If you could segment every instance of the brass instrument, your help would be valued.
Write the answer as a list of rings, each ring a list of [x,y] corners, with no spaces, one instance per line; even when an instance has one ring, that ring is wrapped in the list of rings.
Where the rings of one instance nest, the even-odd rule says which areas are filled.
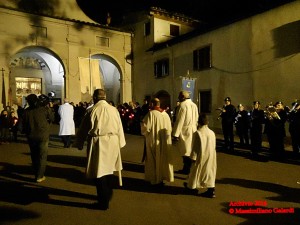
[[[273,105],[269,104],[271,105],[267,106],[265,111],[264,112],[267,119],[270,120],[278,119],[279,120],[281,119],[277,112],[276,108]]]
[[[293,104],[292,108],[287,112],[289,113],[296,112],[297,111],[296,107],[297,108],[299,104],[298,104],[297,100],[298,102],[297,98]]]
[[[219,115],[217,119],[218,121],[220,119],[224,109],[225,109],[226,105],[222,105],[224,106],[221,108],[222,107],[215,109],[220,111]]]

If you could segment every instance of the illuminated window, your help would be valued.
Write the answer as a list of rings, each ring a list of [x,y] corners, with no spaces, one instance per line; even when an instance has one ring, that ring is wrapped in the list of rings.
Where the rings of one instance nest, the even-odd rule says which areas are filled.
[[[42,87],[41,89],[42,79],[40,78],[31,78],[21,77],[17,77],[15,78],[16,84],[16,96],[19,97],[26,96],[30,94],[34,94],[39,95],[42,93]]]
[[[211,68],[212,64],[211,61],[211,45],[205,47],[195,50],[194,49],[193,56],[193,69],[196,70],[203,70]]]
[[[169,59],[163,59],[156,61],[154,64],[154,73],[156,78],[161,78],[169,75]]]

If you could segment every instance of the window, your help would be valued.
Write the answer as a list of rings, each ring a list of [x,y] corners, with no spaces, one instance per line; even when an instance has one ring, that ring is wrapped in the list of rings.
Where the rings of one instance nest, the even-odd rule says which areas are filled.
[[[194,49],[193,56],[193,69],[196,70],[202,70],[211,68],[211,46],[206,46],[206,47],[195,50]]]
[[[154,64],[154,73],[156,78],[159,78],[164,77],[169,75],[169,59],[163,59],[156,61]]]
[[[173,36],[179,36],[179,26],[175,25],[172,25],[171,23],[170,28],[170,35]]]
[[[200,112],[203,113],[211,113],[212,98],[211,94],[211,90],[201,90],[203,91],[199,91],[200,106],[199,109],[200,107]]]
[[[109,38],[106,37],[96,36],[96,46],[109,47]]]
[[[144,36],[149,36],[150,34],[150,30],[151,26],[150,25],[150,21],[144,24]]]

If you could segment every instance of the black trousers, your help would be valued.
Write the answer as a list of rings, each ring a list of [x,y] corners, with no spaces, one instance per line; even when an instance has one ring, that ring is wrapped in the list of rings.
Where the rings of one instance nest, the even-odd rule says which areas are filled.
[[[182,159],[183,157],[183,167],[182,171],[187,174],[191,173],[190,172],[190,170],[192,163],[192,162],[191,158],[187,156],[183,156]]]
[[[61,137],[65,148],[69,148],[71,144],[71,135],[62,135]]]
[[[95,179],[95,183],[97,192],[97,197],[99,204],[100,204],[105,207],[109,207],[109,203],[113,195],[113,175],[105,175],[104,177],[98,178]]]

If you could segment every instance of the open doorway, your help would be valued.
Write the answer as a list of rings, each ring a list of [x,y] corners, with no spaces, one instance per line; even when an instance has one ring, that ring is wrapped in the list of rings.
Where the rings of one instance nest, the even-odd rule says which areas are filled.
[[[48,49],[41,47],[27,47],[22,49],[18,52],[11,58],[10,65],[10,74],[9,79],[10,93],[8,101],[11,104],[16,103],[21,106],[23,106],[25,97],[30,94],[35,94],[39,95],[42,94],[49,95],[49,97],[60,101],[65,95],[64,91],[65,89],[64,79],[65,75],[65,70],[63,65],[59,57],[54,53]]]

